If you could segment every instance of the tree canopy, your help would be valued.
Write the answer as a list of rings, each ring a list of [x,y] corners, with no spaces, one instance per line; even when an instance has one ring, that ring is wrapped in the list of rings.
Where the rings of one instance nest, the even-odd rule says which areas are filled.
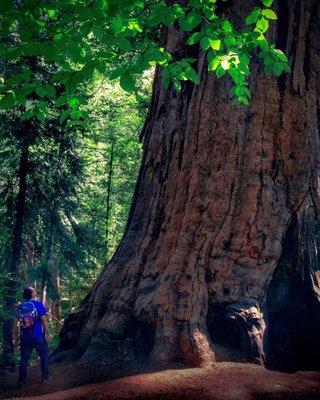
[[[167,87],[172,82],[176,88],[180,89],[182,81],[190,80],[198,84],[199,79],[196,69],[196,57],[181,58],[176,54],[172,54],[162,46],[160,35],[161,28],[175,25],[185,32],[185,39],[188,46],[200,45],[201,49],[207,53],[209,71],[213,71],[218,78],[228,74],[233,82],[231,98],[243,104],[249,104],[250,94],[248,79],[250,75],[250,64],[258,58],[263,61],[265,73],[271,72],[277,75],[290,71],[285,54],[268,41],[266,34],[271,21],[278,18],[271,8],[273,0],[261,0],[254,9],[248,10],[248,15],[245,21],[239,21],[239,27],[235,27],[223,13],[223,1],[211,0],[189,0],[185,6],[178,1],[104,0],[59,0],[52,2],[45,0],[30,0],[22,1],[2,0],[0,7],[2,18],[2,25],[0,53],[2,59],[12,63],[22,57],[27,59],[40,57],[43,61],[55,64],[55,70],[49,80],[43,80],[27,65],[23,63],[13,71],[11,67],[2,76],[0,107],[7,109],[15,105],[19,105],[25,108],[23,118],[28,119],[35,115],[42,120],[47,115],[57,113],[56,107],[67,106],[59,116],[62,121],[70,115],[74,121],[86,115],[81,106],[88,100],[78,92],[81,85],[91,80],[97,74],[120,80],[121,87],[128,92],[134,90],[138,77],[146,70],[158,65],[162,68],[163,84]]]

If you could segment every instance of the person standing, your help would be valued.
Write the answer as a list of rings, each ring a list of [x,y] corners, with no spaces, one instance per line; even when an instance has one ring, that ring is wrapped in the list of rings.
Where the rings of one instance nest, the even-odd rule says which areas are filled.
[[[36,350],[40,358],[41,362],[42,382],[44,382],[49,378],[48,363],[48,347],[47,342],[50,340],[48,322],[46,316],[46,308],[40,301],[36,300],[37,294],[36,290],[32,287],[28,287],[23,290],[23,298],[26,300],[18,306],[16,316],[14,320],[12,332],[13,342],[16,347],[20,343],[21,356],[19,370],[19,377],[18,384],[20,387],[26,385],[28,363],[33,350],[34,348]]]

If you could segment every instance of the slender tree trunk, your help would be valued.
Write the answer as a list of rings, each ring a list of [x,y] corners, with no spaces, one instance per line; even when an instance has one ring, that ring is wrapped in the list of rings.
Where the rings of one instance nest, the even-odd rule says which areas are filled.
[[[3,326],[4,348],[4,358],[6,363],[12,363],[13,350],[12,337],[12,317],[14,310],[16,300],[19,274],[19,264],[21,256],[23,243],[23,229],[24,223],[26,202],[27,182],[29,151],[29,138],[26,132],[22,132],[24,136],[21,142],[21,152],[18,173],[17,171],[18,183],[18,190],[15,207],[14,218],[14,222],[12,234],[12,240],[10,260],[10,276],[8,284],[8,292],[4,307],[10,316],[4,319]]]
[[[50,231],[48,233],[46,248],[45,258],[41,273],[41,302],[45,305],[46,305],[47,295],[47,291],[49,275],[51,274],[50,268],[52,252],[52,248],[53,244],[52,239],[52,235]]]
[[[47,270],[43,270],[42,272],[41,289],[41,293],[40,297],[41,301],[44,305],[46,305],[47,297],[47,293],[48,279]]]
[[[109,254],[109,236],[110,224],[110,220],[111,190],[112,186],[113,170],[114,148],[115,144],[114,145],[114,141],[111,146],[110,154],[110,158],[108,166],[108,179],[107,188],[106,209],[106,220],[105,241],[105,246],[106,250],[105,265],[107,265]]]
[[[320,2],[316,0],[283,0],[278,2],[279,20],[270,33],[271,39],[284,49],[290,58],[292,74],[278,78],[264,75],[260,65],[253,66],[250,84],[253,96],[251,107],[232,106],[228,97],[230,82],[224,78],[217,81],[214,75],[207,72],[207,63],[203,54],[199,54],[198,70],[202,82],[197,86],[187,83],[179,94],[172,88],[164,90],[160,73],[156,73],[152,105],[143,133],[144,149],[142,164],[125,235],[115,255],[79,308],[68,316],[61,333],[60,350],[71,350],[85,362],[115,363],[141,357],[158,362],[180,360],[193,366],[221,359],[244,360],[264,362],[266,353],[267,363],[277,368],[287,368],[293,360],[293,368],[319,367],[320,357],[311,357],[320,347],[319,213],[319,128],[320,58]],[[244,0],[226,3],[225,10],[237,27],[257,2]],[[187,55],[183,36],[174,28],[169,28],[166,38],[166,48],[180,56]]]
[[[73,269],[71,266],[69,281],[69,307],[68,305],[69,313],[70,313],[72,309],[73,303]]]
[[[55,297],[54,302],[52,308],[52,314],[54,318],[54,323],[58,332],[60,332],[59,331],[61,327],[61,292],[60,275],[59,270],[57,270],[54,276],[53,283],[54,287]]]

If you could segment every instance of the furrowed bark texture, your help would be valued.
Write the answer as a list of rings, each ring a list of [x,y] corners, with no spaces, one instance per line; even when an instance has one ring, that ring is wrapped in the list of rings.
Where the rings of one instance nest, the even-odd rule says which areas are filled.
[[[319,356],[312,364],[310,358],[319,348],[319,315],[320,283],[318,251],[319,233],[319,84],[320,3],[316,0],[284,0],[279,3],[279,22],[270,31],[272,38],[289,55],[293,73],[282,77],[264,76],[258,63],[253,67],[251,85],[253,97],[250,107],[232,106],[228,97],[230,82],[225,78],[218,80],[208,71],[204,55],[199,55],[198,71],[201,76],[201,84],[196,86],[187,83],[181,92],[163,88],[159,70],[156,75],[152,105],[143,133],[144,153],[140,174],[125,235],[114,257],[80,307],[68,317],[62,330],[60,350],[73,349],[85,361],[119,362],[139,357],[161,362],[180,360],[191,365],[200,365],[218,359],[248,360],[262,363],[266,360],[271,366],[287,368],[294,359],[295,367],[319,367]],[[237,27],[257,2],[238,0],[227,4],[226,11]],[[172,28],[166,35],[167,48],[180,57],[187,53],[181,33]]]

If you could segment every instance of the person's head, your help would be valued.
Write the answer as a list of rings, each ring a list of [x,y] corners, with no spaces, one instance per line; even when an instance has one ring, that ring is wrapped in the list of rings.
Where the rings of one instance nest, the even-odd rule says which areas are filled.
[[[37,294],[35,289],[32,287],[28,287],[23,290],[23,297],[26,301],[27,300],[35,299]]]

